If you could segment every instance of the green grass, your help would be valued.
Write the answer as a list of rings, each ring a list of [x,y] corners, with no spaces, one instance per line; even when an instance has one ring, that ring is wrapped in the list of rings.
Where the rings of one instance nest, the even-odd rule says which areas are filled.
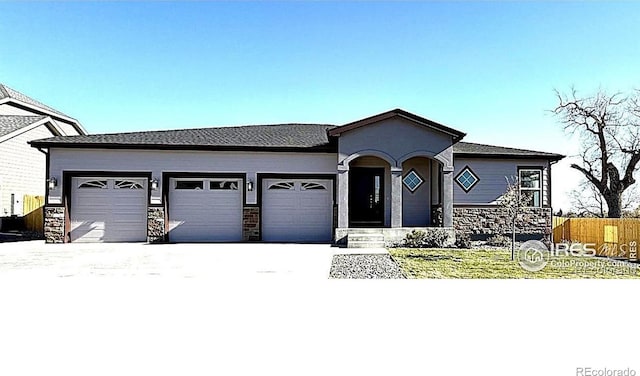
[[[520,267],[518,261],[510,261],[510,250],[489,250],[473,249],[469,250],[453,249],[390,249],[390,254],[401,268],[408,278],[432,278],[445,279],[449,278],[472,279],[501,279],[524,278],[549,279],[567,278],[574,279],[590,278],[605,279],[617,279],[640,278],[640,264],[622,263],[604,258],[592,258],[568,256],[552,256],[543,270],[536,272],[527,271]],[[576,262],[580,263],[580,267],[576,266]]]

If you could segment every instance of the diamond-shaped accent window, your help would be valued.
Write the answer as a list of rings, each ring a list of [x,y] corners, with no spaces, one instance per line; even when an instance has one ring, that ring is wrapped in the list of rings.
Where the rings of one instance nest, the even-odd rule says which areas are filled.
[[[403,184],[412,192],[413,192],[419,188],[424,182],[424,180],[413,170],[411,170],[403,179]]]
[[[469,192],[479,181],[479,179],[467,165],[456,177],[455,180],[458,184],[465,192]]]

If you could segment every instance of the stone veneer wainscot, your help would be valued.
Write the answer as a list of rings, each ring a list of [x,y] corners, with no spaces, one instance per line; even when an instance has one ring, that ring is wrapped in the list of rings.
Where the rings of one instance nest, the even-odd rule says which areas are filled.
[[[149,207],[147,213],[147,241],[150,243],[161,243],[166,241],[165,232],[165,211],[163,207]]]
[[[65,216],[65,207],[57,207],[47,206],[44,210],[44,234],[46,243],[63,243],[65,236],[64,232]]]
[[[455,207],[453,219],[456,231],[468,234],[475,238],[483,238],[488,236],[500,234],[505,235],[511,233],[510,222],[505,209],[498,206],[490,207]],[[525,208],[519,217],[516,225],[517,235],[526,235],[529,237],[537,237],[541,238],[549,235],[552,224],[552,213],[551,208]]]
[[[260,207],[243,207],[243,241],[256,241],[260,240]]]

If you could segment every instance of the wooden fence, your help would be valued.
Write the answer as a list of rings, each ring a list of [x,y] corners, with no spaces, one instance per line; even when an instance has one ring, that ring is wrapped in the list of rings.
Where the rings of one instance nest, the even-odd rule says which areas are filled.
[[[568,242],[591,243],[595,244],[597,255],[619,258],[630,259],[635,260],[639,258],[637,254],[640,241],[640,219],[634,218],[575,218],[553,217],[553,239],[554,243]]]
[[[43,216],[44,196],[23,195],[23,211],[24,225],[26,230],[42,233],[43,229]]]

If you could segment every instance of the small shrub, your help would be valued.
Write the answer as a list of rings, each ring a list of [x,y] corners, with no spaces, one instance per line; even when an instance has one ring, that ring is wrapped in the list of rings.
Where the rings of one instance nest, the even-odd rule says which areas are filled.
[[[471,248],[471,241],[470,237],[468,233],[459,232],[456,235],[455,247],[460,248],[468,249]]]
[[[486,244],[490,246],[502,247],[506,247],[511,245],[511,239],[503,235],[495,235],[487,239]]]
[[[433,247],[440,248],[444,247],[449,237],[448,233],[444,230],[440,229],[432,229],[426,233],[425,240],[425,246],[429,247]]]
[[[404,239],[402,243],[404,247],[415,248],[419,248],[423,246],[425,242],[426,232],[419,230],[412,230],[410,233],[406,234]]]
[[[413,230],[407,234],[402,242],[403,246],[411,248],[421,248],[423,247],[440,248],[444,247],[449,236],[447,232],[441,229],[433,229],[429,231]]]

